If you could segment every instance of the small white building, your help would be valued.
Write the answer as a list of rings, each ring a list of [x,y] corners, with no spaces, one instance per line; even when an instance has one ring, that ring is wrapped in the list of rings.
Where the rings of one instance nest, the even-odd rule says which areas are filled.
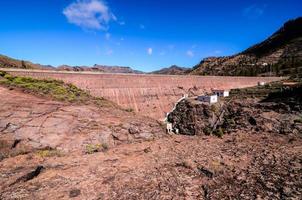
[[[264,86],[265,84],[265,82],[261,81],[259,83],[258,81],[258,86]]]
[[[211,91],[219,97],[228,97],[229,95],[229,91],[227,90],[216,89]]]
[[[218,100],[218,98],[216,94],[214,95],[208,95],[198,96],[197,100],[204,102],[212,103],[216,103]]]
[[[172,134],[173,132],[173,128],[172,123],[167,123],[166,131],[168,134]]]

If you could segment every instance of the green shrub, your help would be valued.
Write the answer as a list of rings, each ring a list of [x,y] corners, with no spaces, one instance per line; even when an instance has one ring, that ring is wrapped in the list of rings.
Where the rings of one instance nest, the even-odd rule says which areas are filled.
[[[109,147],[108,144],[104,143],[100,144],[90,144],[86,145],[85,152],[87,154],[92,154],[97,152],[106,151],[110,148]]]
[[[294,120],[294,123],[302,123],[302,117],[299,118]]]
[[[58,157],[61,157],[63,155],[62,152],[58,151],[58,150],[47,149],[45,150],[40,150],[36,152],[36,155],[43,158],[50,157],[56,157],[54,156]]]
[[[55,80],[51,79],[45,79],[43,80],[35,79],[28,77],[18,77],[12,76],[9,74],[5,72],[1,72],[0,74],[4,79],[1,83],[11,87],[14,87],[21,88],[29,92],[44,96],[46,96],[56,99],[54,100],[73,102],[83,102],[89,100],[93,99],[92,98],[88,93],[70,84],[66,84],[62,81]],[[96,99],[98,98],[93,98]]]
[[[104,143],[102,143],[102,147],[104,151],[107,151],[109,148],[108,144]]]
[[[6,75],[4,74],[8,74],[4,71],[0,71],[0,76],[3,77]]]
[[[15,88],[19,88],[26,92],[44,97],[50,98],[54,100],[67,102],[74,103],[91,103],[99,107],[114,107],[118,109],[122,109],[118,105],[103,98],[93,97],[87,92],[78,88],[71,84],[67,84],[60,80],[50,79],[37,79],[26,77],[13,76],[4,71],[0,71],[0,77],[2,77],[0,80],[0,84],[12,89]],[[132,112],[134,110],[129,108],[128,112]]]
[[[134,112],[134,109],[132,108],[126,108],[125,111],[128,112]]]
[[[213,135],[214,135],[220,138],[224,135],[224,132],[222,128],[220,126],[219,128],[213,131]]]
[[[92,154],[100,151],[101,145],[99,144],[89,144],[87,145],[86,146],[86,154]]]
[[[206,135],[210,135],[211,133],[211,128],[207,127],[206,126],[203,130],[204,134]]]

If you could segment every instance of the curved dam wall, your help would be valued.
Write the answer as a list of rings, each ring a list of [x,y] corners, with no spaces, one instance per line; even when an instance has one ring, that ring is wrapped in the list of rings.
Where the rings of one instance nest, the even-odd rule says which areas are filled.
[[[112,74],[111,74],[76,72],[66,72],[27,70],[1,69],[9,72],[14,75],[23,76],[27,76],[35,78],[52,78],[62,80],[68,83],[71,83],[82,89],[90,91],[92,95],[105,98],[115,102],[125,108],[130,108],[139,113],[157,119],[161,120],[165,118],[166,113],[170,111],[173,107],[175,102],[185,94],[190,93],[201,94],[214,88],[228,89],[255,86],[260,81],[268,82],[280,80],[280,77],[227,77],[205,76],[185,76],[163,75]]]

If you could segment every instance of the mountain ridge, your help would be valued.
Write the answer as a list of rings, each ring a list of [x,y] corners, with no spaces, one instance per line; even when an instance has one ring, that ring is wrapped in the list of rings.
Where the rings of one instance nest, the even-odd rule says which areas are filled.
[[[149,73],[152,74],[157,74],[174,75],[185,75],[188,70],[190,70],[190,68],[181,67],[176,65],[172,65],[172,66],[164,68],[151,72]]]
[[[285,76],[289,75],[302,74],[302,16],[293,20],[288,21],[278,30],[265,40],[248,48],[240,53],[231,56],[217,57],[209,57],[204,59],[191,70],[188,74],[195,75],[215,75],[248,76]]]
[[[46,65],[36,64],[29,61],[20,60],[16,59],[3,55],[0,54],[0,67],[5,68],[29,69],[44,70],[66,71],[89,71],[93,72],[114,73],[131,73],[140,74],[144,73],[144,72],[137,70],[130,68],[132,67],[118,66],[112,66],[102,65],[96,64],[92,66],[78,66],[62,65],[55,67],[50,65]]]

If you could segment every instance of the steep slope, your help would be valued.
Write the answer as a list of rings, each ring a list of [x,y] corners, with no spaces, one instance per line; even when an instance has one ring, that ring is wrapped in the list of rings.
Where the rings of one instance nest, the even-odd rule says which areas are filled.
[[[222,57],[213,57],[207,58],[201,61],[200,64],[196,65],[190,73],[196,75],[241,75],[245,76],[268,75],[291,75],[302,74],[302,17],[286,22],[282,28],[281,28],[266,40],[249,48],[241,53],[232,56]]]
[[[189,70],[189,68],[181,67],[180,67],[176,65],[173,65],[167,68],[163,68],[159,70],[151,72],[150,74],[158,74],[173,75],[183,75],[187,73],[185,72]]]

